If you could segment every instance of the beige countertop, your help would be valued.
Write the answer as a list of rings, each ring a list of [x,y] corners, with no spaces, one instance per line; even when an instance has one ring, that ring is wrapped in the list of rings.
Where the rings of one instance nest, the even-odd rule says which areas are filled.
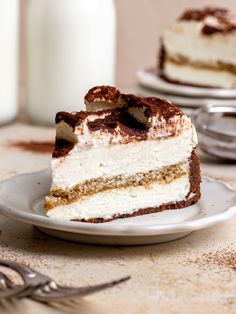
[[[0,313],[137,313],[236,313],[236,217],[229,221],[204,230],[195,232],[182,239],[164,244],[136,247],[109,247],[95,246],[68,242],[52,238],[41,233],[29,225],[11,220],[0,216],[0,247],[1,257],[26,263],[38,270],[55,278],[59,283],[76,286],[86,284],[98,283],[128,275],[132,276],[131,280],[121,285],[79,300],[73,307],[64,305],[56,306],[48,306],[28,300],[21,300],[0,309]],[[49,165],[50,153],[31,152],[14,146],[14,142],[21,141],[53,141],[54,135],[54,128],[37,127],[21,123],[16,123],[0,128],[0,179],[2,180],[17,174],[39,170]],[[201,154],[203,174],[226,182],[236,188],[236,164],[230,163],[222,163]]]

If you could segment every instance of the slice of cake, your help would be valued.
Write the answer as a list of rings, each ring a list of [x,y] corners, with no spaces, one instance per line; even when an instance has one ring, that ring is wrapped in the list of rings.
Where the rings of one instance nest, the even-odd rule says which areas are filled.
[[[175,209],[188,206],[196,202],[200,196],[200,177],[199,162],[194,150],[197,144],[195,129],[189,118],[177,107],[167,100],[152,97],[144,98],[122,94],[115,87],[100,86],[90,90],[84,100],[91,111],[71,112],[59,112],[56,116],[56,142],[51,163],[52,173],[52,182],[50,192],[45,201],[45,208],[47,215],[51,218],[92,222],[104,222],[117,218],[121,218],[152,213],[169,209]],[[108,109],[109,105],[113,109]]]
[[[161,41],[162,45],[159,57],[159,75],[166,80],[171,82],[209,87],[232,88],[236,88],[236,19],[226,9],[216,8],[205,8],[203,9],[186,11],[176,22],[164,31]]]

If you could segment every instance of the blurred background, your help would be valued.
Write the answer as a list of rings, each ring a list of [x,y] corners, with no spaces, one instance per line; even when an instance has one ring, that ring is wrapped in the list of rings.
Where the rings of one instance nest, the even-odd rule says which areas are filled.
[[[220,6],[226,7],[236,12],[236,0],[216,0],[212,1],[206,0],[199,0],[194,2],[190,0],[179,0],[175,1],[157,0],[115,0],[115,4],[117,17],[117,44],[116,67],[116,82],[118,87],[125,88],[133,88],[136,82],[135,74],[137,70],[155,65],[159,43],[159,38],[164,28],[175,20],[186,8],[199,7],[207,5]],[[23,54],[23,37],[21,33],[21,57]],[[21,67],[21,84],[24,84],[23,72]],[[28,0],[21,0],[21,7]]]
[[[236,0],[230,0],[199,0],[194,2],[190,0],[167,1],[163,0],[122,0],[106,1],[107,5],[114,2],[116,18],[109,13],[114,12],[113,7],[106,11],[105,0],[67,2],[67,0],[50,1],[26,0],[9,0],[1,3],[9,5],[8,9],[9,17],[8,26],[3,26],[3,31],[16,37],[14,47],[7,48],[5,57],[8,62],[2,61],[1,66],[2,70],[3,86],[9,73],[14,75],[8,79],[13,92],[9,93],[4,87],[2,94],[15,95],[15,100],[10,100],[12,107],[8,106],[6,100],[1,100],[2,105],[0,109],[0,125],[14,121],[20,106],[20,120],[29,123],[54,126],[54,118],[57,111],[64,110],[68,111],[84,109],[83,97],[89,86],[100,85],[99,78],[109,84],[114,84],[124,92],[139,93],[143,95],[155,95],[153,90],[141,90],[137,83],[137,71],[156,67],[161,35],[166,27],[171,24],[187,9],[207,6],[224,7],[236,13]],[[200,104],[198,97],[188,98],[177,98],[172,95],[160,95],[156,96],[168,98],[177,104],[185,106],[184,110],[188,113],[187,106],[196,108],[208,104],[209,99],[203,97]],[[94,19],[85,17],[80,11],[80,3],[92,10]],[[86,46],[83,58],[79,58],[83,46],[79,40],[75,43],[77,34],[73,32],[74,28],[78,30]],[[214,99],[210,99],[211,104],[222,105],[234,105],[231,99],[225,101]],[[112,27],[110,33],[107,26],[101,26],[100,21],[108,20]],[[14,29],[13,23],[10,22],[10,18],[14,18],[17,26],[19,24],[19,43],[18,40],[18,29]],[[20,18],[18,23],[17,17],[12,15],[11,4],[16,13],[20,12]],[[60,16],[60,20],[55,29],[55,19],[51,24],[51,20],[56,16]],[[19,78],[19,91],[14,88],[14,83]],[[83,21],[83,27],[81,31],[78,15]],[[90,37],[90,42],[87,46],[86,36]],[[76,7],[74,16],[71,4]],[[12,52],[11,61],[7,51]],[[70,13],[73,18],[73,23],[70,23]],[[16,65],[12,66],[13,61],[17,59]],[[63,12],[64,8],[68,8],[69,12]],[[11,65],[14,70],[7,70]],[[55,54],[57,59],[53,66]],[[96,30],[99,36],[93,35]],[[93,84],[89,83],[93,76]],[[111,75],[106,76],[110,69]],[[51,34],[47,35],[48,31],[52,30]],[[64,59],[64,65],[59,61]],[[93,49],[89,46],[93,42]],[[116,43],[114,52],[113,43]],[[4,68],[4,63],[9,63]],[[2,12],[2,16],[8,15]],[[103,10],[107,12],[102,15]],[[90,71],[86,68],[90,66]],[[27,70],[30,75],[26,75]],[[66,52],[66,43],[68,48]]]
[[[207,5],[226,7],[236,12],[236,0],[217,0],[213,1],[201,0],[196,1],[186,0],[166,1],[168,0],[115,0],[117,12],[117,65],[116,69],[117,85],[121,87],[131,87],[135,85],[135,74],[137,70],[155,65],[157,53],[157,49],[159,46],[159,37],[166,26],[174,22],[179,15],[187,8],[198,8]]]

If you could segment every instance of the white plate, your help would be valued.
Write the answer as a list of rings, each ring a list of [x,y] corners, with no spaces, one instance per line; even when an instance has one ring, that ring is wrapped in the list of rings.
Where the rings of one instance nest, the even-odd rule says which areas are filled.
[[[157,76],[154,70],[150,69],[151,70],[139,70],[137,73],[137,79],[139,84],[157,91],[172,94],[185,96],[200,97],[224,98],[232,98],[236,99],[236,89],[211,88],[199,87],[190,86],[172,83],[166,81]]]
[[[193,231],[208,227],[233,217],[236,213],[236,192],[223,183],[204,178],[202,185],[202,196],[200,201],[195,205],[182,209],[165,211],[161,213],[150,214],[136,217],[114,220],[110,222],[97,224],[80,222],[70,222],[49,219],[44,214],[42,208],[42,199],[48,192],[51,180],[50,171],[48,169],[38,172],[27,174],[18,175],[0,183],[0,213],[10,218],[34,225],[47,234],[69,240],[87,243],[117,245],[140,245],[165,242],[183,237]]]
[[[139,86],[138,87],[136,91],[136,92],[139,96],[146,97],[154,96],[157,97],[169,99],[171,102],[177,105],[187,107],[195,107],[210,106],[208,105],[215,106],[236,106],[236,99],[222,99],[199,97],[187,97],[176,95],[159,92],[152,90]]]

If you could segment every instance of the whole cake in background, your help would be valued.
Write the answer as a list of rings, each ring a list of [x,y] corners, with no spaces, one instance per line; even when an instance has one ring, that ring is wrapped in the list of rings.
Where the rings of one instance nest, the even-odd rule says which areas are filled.
[[[59,112],[56,116],[56,141],[51,163],[52,173],[52,182],[49,195],[45,201],[45,211],[50,218],[91,222],[104,222],[117,218],[121,218],[152,213],[169,209],[175,209],[185,207],[197,202],[200,196],[200,176],[199,161],[194,150],[197,144],[195,128],[188,117],[177,107],[167,100],[153,97],[140,98],[134,95],[120,93],[115,87],[105,86],[99,86],[90,90],[85,97],[85,101],[88,111],[72,112]]]
[[[164,30],[161,40],[161,50],[159,54],[158,74],[164,79],[171,82],[192,85],[209,87],[230,88],[236,88],[236,17],[230,14],[229,10],[218,8],[208,8],[188,10],[173,24]]]

